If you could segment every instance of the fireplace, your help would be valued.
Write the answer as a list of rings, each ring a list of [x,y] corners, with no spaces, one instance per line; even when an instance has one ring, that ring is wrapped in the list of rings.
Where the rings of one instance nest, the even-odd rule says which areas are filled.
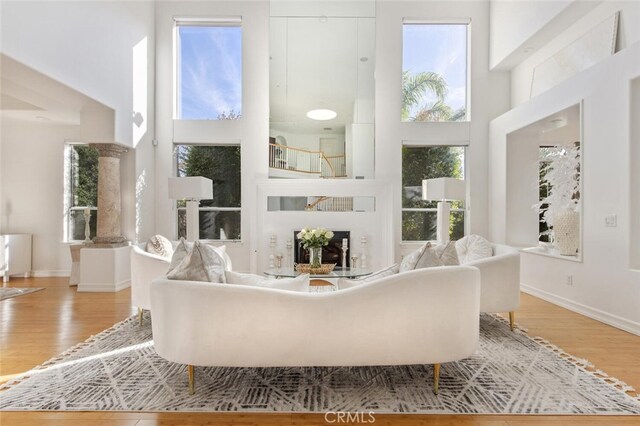
[[[327,246],[323,247],[322,256],[322,263],[336,263],[336,267],[350,267],[350,262],[351,250],[350,231],[333,231],[334,235]],[[309,263],[308,252],[301,245],[297,235],[300,231],[294,231],[294,263]],[[348,246],[349,250],[347,252],[346,265],[342,265],[342,241],[345,237],[348,242]]]

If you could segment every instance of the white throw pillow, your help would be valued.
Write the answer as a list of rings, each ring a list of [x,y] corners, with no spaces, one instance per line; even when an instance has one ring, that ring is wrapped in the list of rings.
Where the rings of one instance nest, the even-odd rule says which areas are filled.
[[[183,237],[181,237],[178,244],[173,252],[168,272],[169,273],[175,269],[182,261],[193,249],[194,243],[186,241]],[[226,245],[218,246],[212,246],[206,245],[218,253],[223,260],[225,269],[227,269],[226,258]]]
[[[202,281],[206,281],[216,283],[226,283],[225,272],[225,263],[223,258],[214,248],[196,241],[193,245],[191,252],[187,254],[179,265],[167,274],[167,278],[173,280]]]
[[[460,264],[456,248],[456,243],[452,241],[447,241],[449,242],[437,244],[434,249],[435,249],[436,254],[444,266],[452,266]]]
[[[456,249],[460,264],[464,264],[493,256],[493,251],[491,243],[481,236],[473,234],[473,235],[466,236],[456,242]]]
[[[167,259],[171,258],[173,254],[173,248],[171,242],[165,237],[161,235],[155,235],[149,239],[146,245],[146,251],[149,253],[158,255],[163,257]]]
[[[294,278],[285,278],[275,279],[254,274],[225,271],[226,280],[227,284],[245,285],[252,286],[278,289],[291,291],[304,292],[309,292],[309,274],[302,274]]]
[[[357,279],[352,279],[342,278],[338,279],[337,286],[339,290],[348,288],[355,287],[364,283],[373,281],[399,273],[399,264],[396,264],[373,273],[365,277]]]
[[[432,267],[443,266],[443,263],[434,246],[429,242],[424,247],[423,253],[416,263],[414,270],[415,269],[419,269]]]
[[[187,241],[181,237],[173,253],[169,267],[168,273],[174,270],[193,249],[193,243]]]
[[[418,249],[403,257],[403,258],[399,266],[399,272],[404,272],[409,271],[415,269],[418,262],[422,256],[427,246],[426,244]]]

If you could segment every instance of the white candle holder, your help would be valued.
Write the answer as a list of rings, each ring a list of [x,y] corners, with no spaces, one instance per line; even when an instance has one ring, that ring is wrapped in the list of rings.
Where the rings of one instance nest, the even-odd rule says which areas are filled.
[[[366,268],[368,267],[367,262],[367,254],[366,256],[367,250],[367,243],[368,245],[367,239],[364,235],[361,238],[361,251],[360,262],[361,268]]]
[[[269,268],[274,268],[275,266],[275,255],[276,239],[276,235],[271,235],[270,237],[270,241],[269,245],[270,247],[269,264]]]

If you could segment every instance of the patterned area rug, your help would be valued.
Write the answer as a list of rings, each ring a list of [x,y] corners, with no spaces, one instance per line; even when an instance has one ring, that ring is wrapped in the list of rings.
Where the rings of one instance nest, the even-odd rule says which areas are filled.
[[[503,318],[482,314],[480,348],[474,356],[458,362],[442,364],[440,395],[432,394],[432,365],[420,365],[390,367],[280,368],[196,368],[196,394],[188,395],[186,367],[168,362],[157,356],[152,345],[149,315],[141,326],[131,317],[0,388],[0,410],[110,410],[173,412],[181,411],[314,412],[339,411],[373,411],[377,413],[582,414],[640,414],[640,398],[628,386],[590,367],[586,362],[572,357],[545,341],[528,337],[521,329],[512,333]]]
[[[22,288],[4,287],[0,287],[0,300],[3,300],[24,295],[36,292],[45,289],[43,288]]]

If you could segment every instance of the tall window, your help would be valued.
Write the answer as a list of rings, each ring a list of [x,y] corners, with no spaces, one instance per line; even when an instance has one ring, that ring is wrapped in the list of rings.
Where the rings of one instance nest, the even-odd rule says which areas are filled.
[[[69,241],[85,240],[85,210],[89,209],[90,215],[90,238],[96,237],[97,217],[98,160],[98,151],[86,144],[68,144],[65,148],[65,171],[66,180],[65,185],[66,209],[66,234],[65,238]]]
[[[467,38],[468,24],[428,23],[415,23],[405,20],[403,27],[402,109],[401,114],[402,121],[418,121],[422,122],[445,121],[467,121]]]
[[[177,79],[176,84],[177,97],[176,118],[187,120],[218,120],[239,119],[242,114],[242,31],[239,20],[235,21],[221,22],[182,21],[178,20],[176,26]]]
[[[241,236],[241,158],[239,145],[221,146],[176,144],[177,177],[196,176],[202,176],[213,180],[213,198],[209,200],[201,200],[199,218],[200,238],[211,240],[239,240]],[[178,200],[178,237],[186,237],[186,203]]]
[[[422,201],[422,179],[449,177],[464,179],[465,163],[465,148],[453,146],[402,146],[402,237],[403,241],[427,241],[436,239],[437,223],[437,201]],[[465,207],[463,201],[453,201],[451,208],[449,235],[453,241],[464,237]]]

